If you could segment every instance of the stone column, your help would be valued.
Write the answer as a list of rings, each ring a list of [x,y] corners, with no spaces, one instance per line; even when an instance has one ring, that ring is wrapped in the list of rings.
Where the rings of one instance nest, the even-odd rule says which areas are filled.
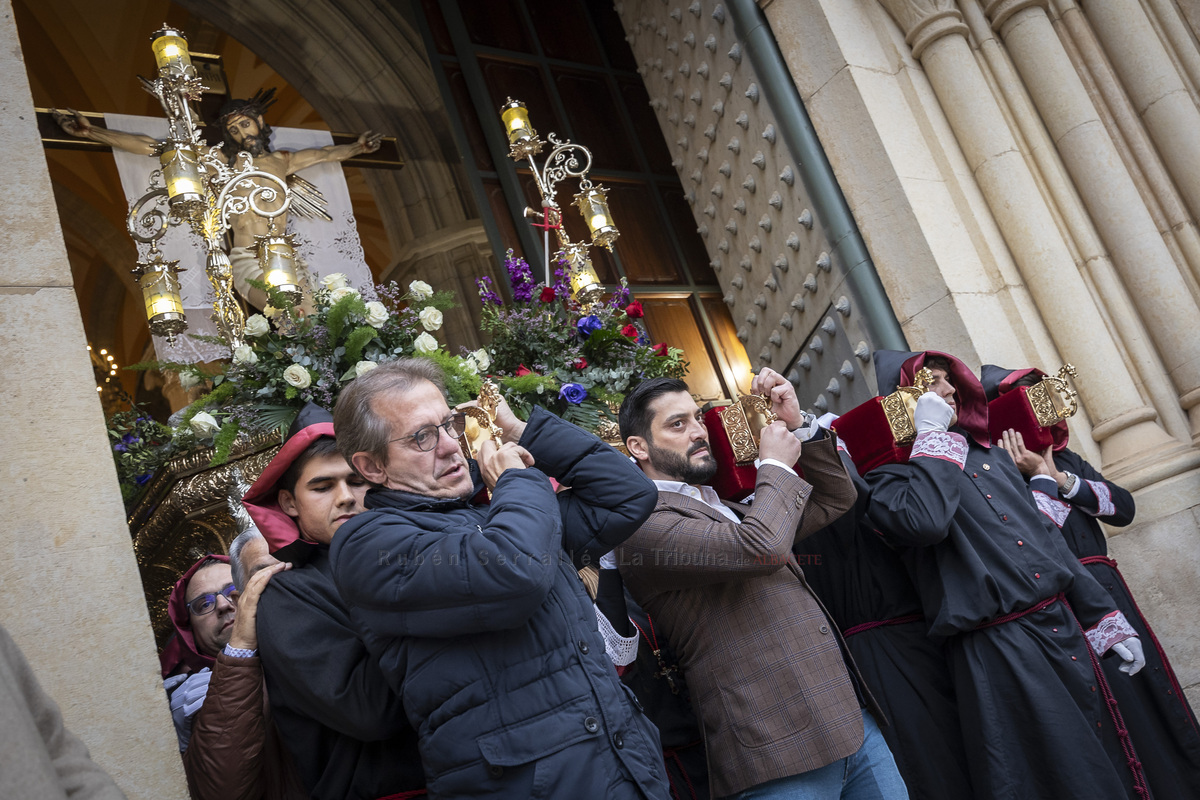
[[[1194,217],[1200,216],[1200,111],[1139,0],[1078,0],[1141,118],[1185,199]]]
[[[953,0],[881,0],[882,4],[902,28],[915,58],[919,59],[1027,285],[1063,357],[1079,368],[1078,388],[1094,425],[1093,437],[1100,445],[1106,471],[1126,475],[1153,460],[1161,461],[1165,451],[1182,447],[1157,424],[1154,410],[1145,405],[1094,300],[1082,278],[1004,116],[999,109],[966,38],[968,30]]]
[[[10,2],[0,0],[0,139],[6,143],[0,170],[3,258],[0,269],[0,405],[4,410],[0,447],[4,454],[0,516],[5,525],[0,545],[0,620],[26,655],[44,689],[59,703],[66,723],[132,800],[187,796],[172,720],[160,682],[155,647],[85,339]]]
[[[1193,439],[1200,436],[1200,334],[1197,330],[1200,310],[1160,233],[1044,9],[1049,0],[988,0],[983,6],[995,30],[1000,34],[1075,184],[1141,315],[1173,382],[1183,408],[1188,411]]]

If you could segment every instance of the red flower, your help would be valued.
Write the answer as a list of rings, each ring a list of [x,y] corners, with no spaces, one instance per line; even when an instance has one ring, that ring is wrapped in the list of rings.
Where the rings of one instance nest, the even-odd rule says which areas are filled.
[[[664,342],[665,343],[660,343],[654,346],[653,350],[653,354],[656,356],[665,357],[669,355],[668,350],[668,345]]]
[[[638,329],[632,324],[626,324],[621,331],[622,335],[635,340],[639,335]]]
[[[639,301],[634,301],[625,308],[625,314],[630,318],[640,318],[644,317],[644,313],[642,305]]]
[[[524,364],[520,364],[515,374],[516,377],[520,377],[525,375],[534,374],[532,370],[528,369]]]
[[[541,302],[548,303],[553,301],[556,297],[556,293],[553,287],[544,287],[540,294],[540,298]]]
[[[574,368],[581,370],[585,369],[587,367],[588,363],[586,358],[581,357],[574,361]]]

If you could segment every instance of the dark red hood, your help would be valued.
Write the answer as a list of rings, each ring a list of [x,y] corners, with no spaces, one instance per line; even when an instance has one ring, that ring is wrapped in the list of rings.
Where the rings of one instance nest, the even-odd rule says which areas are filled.
[[[243,499],[243,505],[266,540],[272,554],[278,559],[288,561],[303,560],[303,554],[314,544],[302,539],[299,528],[294,519],[283,512],[278,503],[278,484],[284,474],[313,441],[323,436],[334,437],[333,422],[317,422],[301,429],[289,438],[251,487]]]
[[[1031,374],[1043,379],[1048,375],[1037,368],[1010,370],[994,365],[984,365],[981,369],[981,383],[985,389],[986,399],[990,402],[1014,389],[1017,382]],[[1066,420],[1060,420],[1049,428],[1054,451],[1060,451],[1069,445],[1069,428]]]
[[[912,386],[915,374],[924,366],[925,359],[931,356],[945,358],[951,365],[949,379],[956,389],[954,397],[957,408],[958,419],[956,426],[963,429],[976,443],[985,448],[991,447],[989,441],[987,400],[981,383],[972,371],[960,360],[949,354],[937,351],[926,351],[914,355],[903,362],[900,368],[900,385]]]
[[[196,672],[205,667],[211,668],[215,662],[214,658],[198,652],[191,627],[190,614],[185,602],[187,585],[193,575],[204,562],[213,559],[229,564],[229,558],[224,555],[211,554],[199,559],[181,576],[174,586],[168,600],[168,616],[174,626],[175,634],[168,642],[160,655],[161,675],[165,678],[176,673]]]

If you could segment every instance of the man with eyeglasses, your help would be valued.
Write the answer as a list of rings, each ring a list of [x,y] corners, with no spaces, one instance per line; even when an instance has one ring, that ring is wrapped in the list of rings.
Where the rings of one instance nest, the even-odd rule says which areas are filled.
[[[559,797],[574,800],[670,797],[657,731],[619,679],[598,630],[595,610],[576,572],[633,534],[654,508],[656,489],[616,449],[537,406],[524,423],[502,402],[496,412],[504,442],[482,441],[477,459],[468,459],[460,449],[461,421],[446,403],[442,370],[430,359],[410,358],[387,363],[355,379],[340,395],[335,411],[338,448],[373,487],[364,501],[368,510],[344,524],[329,549],[334,579],[357,627],[416,728],[430,797]],[[571,488],[556,494],[549,477]]]
[[[269,720],[264,711],[261,670],[256,655],[256,608],[261,592],[274,575],[290,566],[277,562],[258,568],[240,589],[235,587],[228,557],[211,554],[197,561],[176,584],[168,603],[168,612],[177,632],[163,652],[162,665],[186,775],[192,800],[223,800],[232,796],[252,798],[300,798],[306,796],[289,764],[281,756],[277,741],[268,741]]]

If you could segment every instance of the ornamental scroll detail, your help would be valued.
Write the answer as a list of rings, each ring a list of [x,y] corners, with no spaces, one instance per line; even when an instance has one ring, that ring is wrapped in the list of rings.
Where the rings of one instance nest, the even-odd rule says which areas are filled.
[[[894,392],[882,398],[880,403],[896,444],[903,445],[911,443],[916,437],[917,432],[915,427],[914,416],[917,401],[933,382],[933,373],[927,368],[923,368],[916,373],[912,386],[900,387]]]
[[[737,402],[720,410],[719,415],[731,445],[735,462],[739,467],[751,464],[757,459],[759,446],[757,431],[752,429],[748,412],[761,416],[764,421],[763,425],[769,425],[779,417],[770,410],[770,401],[762,395],[741,395]]]
[[[1074,378],[1077,374],[1072,364],[1065,364],[1055,376],[1048,376],[1038,383],[1028,388],[1026,395],[1039,426],[1049,427],[1074,415],[1078,409],[1077,393],[1069,385],[1066,380],[1068,376]]]

